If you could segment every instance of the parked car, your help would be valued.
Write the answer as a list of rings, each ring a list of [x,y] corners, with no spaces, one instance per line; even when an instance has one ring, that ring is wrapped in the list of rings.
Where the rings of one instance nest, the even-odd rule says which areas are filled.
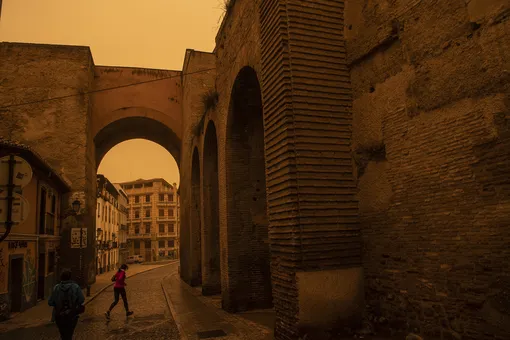
[[[127,264],[139,263],[143,263],[144,261],[144,257],[141,255],[133,255],[128,257],[126,261]]]

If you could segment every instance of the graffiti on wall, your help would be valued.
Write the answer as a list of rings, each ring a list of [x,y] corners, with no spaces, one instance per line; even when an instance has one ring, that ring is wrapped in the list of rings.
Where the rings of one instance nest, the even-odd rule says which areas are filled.
[[[3,248],[0,248],[0,293],[4,290],[7,285],[7,271],[8,269],[6,265],[6,261],[4,257]]]
[[[32,298],[35,286],[36,276],[35,262],[33,257],[31,253],[31,249],[27,249],[24,263],[23,286],[23,291],[25,298],[26,302],[30,302]]]
[[[9,319],[10,313],[9,308],[7,295],[5,293],[4,295],[0,295],[0,321],[4,321],[8,319]]]

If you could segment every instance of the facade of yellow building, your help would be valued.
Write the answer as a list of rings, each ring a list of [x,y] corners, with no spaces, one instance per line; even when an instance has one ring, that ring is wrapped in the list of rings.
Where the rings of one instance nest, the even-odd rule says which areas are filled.
[[[174,259],[179,257],[179,227],[180,223],[179,212],[179,196],[177,192],[176,184],[171,185],[166,180],[160,178],[145,180],[141,179],[131,182],[119,183],[128,196],[128,247],[130,255],[142,255],[146,262],[158,261],[165,259]]]
[[[28,207],[22,205],[22,209],[29,209],[25,220],[18,224],[14,224],[6,239],[0,242],[0,320],[8,319],[12,313],[21,312],[35,305],[37,301],[48,298],[54,285],[58,280],[58,270],[62,203],[62,196],[71,190],[66,180],[61,177],[38,155],[26,146],[15,142],[0,138],[0,158],[7,157],[14,155],[28,162],[32,170],[32,177],[29,183],[23,188],[15,187],[15,192],[21,195],[28,203]],[[5,183],[0,183],[1,210],[6,208],[7,187]],[[3,217],[0,223],[0,236],[5,234],[6,226],[5,221]],[[4,165],[0,171],[5,172]],[[2,179],[7,177],[3,172]]]

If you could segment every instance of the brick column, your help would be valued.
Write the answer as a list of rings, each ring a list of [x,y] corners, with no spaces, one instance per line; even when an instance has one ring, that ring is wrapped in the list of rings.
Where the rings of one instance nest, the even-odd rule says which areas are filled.
[[[294,0],[262,0],[259,7],[261,28],[262,88],[264,108],[266,171],[270,228],[271,258],[274,303],[277,316],[275,335],[276,339],[296,339],[298,334],[318,328],[340,327],[344,324],[354,325],[360,320],[363,303],[363,278],[361,266],[361,243],[351,149],[351,97],[349,71],[345,61],[343,30],[344,0],[322,0],[314,3]]]

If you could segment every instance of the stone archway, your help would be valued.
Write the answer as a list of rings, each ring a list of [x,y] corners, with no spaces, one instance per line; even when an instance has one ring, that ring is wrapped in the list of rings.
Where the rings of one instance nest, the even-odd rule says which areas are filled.
[[[202,245],[201,242],[201,206],[200,171],[200,162],[198,149],[195,147],[192,155],[191,198],[191,212],[190,251],[191,257],[190,259],[192,272],[191,283],[192,286],[197,286],[202,284],[202,275],[201,252]]]
[[[214,124],[211,120],[207,126],[204,140],[203,155],[203,223],[202,237],[203,247],[202,261],[203,269],[202,273],[203,277],[202,288],[203,295],[212,295],[221,293],[220,243],[219,214],[219,191],[218,168],[218,150],[216,129]]]
[[[124,141],[138,138],[150,140],[164,147],[173,157],[179,166],[180,154],[180,140],[174,131],[165,124],[155,119],[140,116],[138,117],[129,117],[116,120],[107,125],[99,131],[97,133],[94,138],[94,142],[96,150],[95,154],[96,168],[97,169],[101,161],[108,151],[116,145]]]
[[[267,308],[272,306],[272,293],[270,269],[270,260],[266,192],[264,146],[264,132],[263,115],[260,85],[255,71],[249,67],[244,67],[238,74],[233,86],[227,125],[226,153],[227,189],[227,218],[229,283],[228,292],[223,294],[224,298],[223,304],[226,310],[234,312],[257,308]]]

